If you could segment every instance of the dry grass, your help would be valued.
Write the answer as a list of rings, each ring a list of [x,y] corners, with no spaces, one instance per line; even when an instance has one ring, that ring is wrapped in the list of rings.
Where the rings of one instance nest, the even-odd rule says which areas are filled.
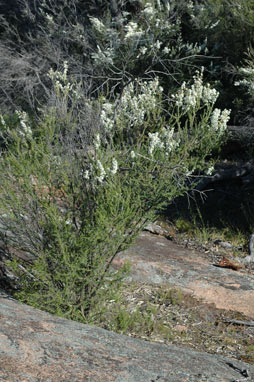
[[[181,291],[164,286],[159,286],[143,284],[125,284],[120,294],[117,298],[113,299],[105,306],[106,310],[101,318],[95,324],[109,330],[113,330],[119,333],[149,341],[182,346],[205,352],[220,354],[249,362],[254,364],[254,327],[250,327],[242,325],[236,325],[225,322],[233,319],[244,320],[249,319],[240,313],[216,309],[213,305],[208,305],[196,300],[188,295],[184,295]]]

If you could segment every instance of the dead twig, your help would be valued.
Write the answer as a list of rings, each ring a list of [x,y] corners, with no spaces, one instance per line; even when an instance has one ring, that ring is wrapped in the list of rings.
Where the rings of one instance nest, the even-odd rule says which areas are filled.
[[[231,320],[225,320],[224,322],[233,324],[238,325],[253,326],[254,328],[254,321],[250,321],[238,320],[233,319]]]

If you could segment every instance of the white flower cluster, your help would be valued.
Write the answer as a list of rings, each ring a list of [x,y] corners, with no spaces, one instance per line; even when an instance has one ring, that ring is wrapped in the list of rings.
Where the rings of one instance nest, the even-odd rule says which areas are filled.
[[[136,157],[136,154],[133,150],[130,152],[130,156],[133,161]]]
[[[94,17],[90,17],[89,20],[91,21],[92,25],[97,32],[101,33],[105,33],[106,31],[106,27],[98,18]]]
[[[114,157],[112,160],[112,168],[107,168],[106,170],[100,160],[97,160],[96,163],[97,172],[99,172],[99,175],[95,176],[95,178],[99,183],[103,183],[103,182],[109,174],[113,175],[113,176],[117,173],[118,169],[118,163],[116,159]],[[88,171],[87,175],[87,179],[91,178],[91,175]]]
[[[213,165],[211,166],[207,169],[205,173],[207,174],[205,175],[211,176],[214,171],[214,166]]]
[[[201,102],[204,104],[214,104],[218,97],[219,93],[214,89],[209,86],[211,84],[203,85],[203,72],[197,73],[194,77],[194,82],[189,89],[184,81],[182,85],[178,92],[174,95],[172,95],[172,98],[175,103],[177,107],[181,108],[187,111],[194,108],[199,107]]]
[[[94,147],[96,151],[93,153],[91,162],[90,163],[89,168],[86,168],[86,170],[83,170],[82,175],[84,179],[89,180],[95,180],[102,184],[105,179],[106,179],[108,175],[112,175],[114,176],[117,172],[119,167],[117,161],[113,156],[112,161],[112,167],[110,168],[106,167],[102,164],[102,160],[98,159],[100,158],[100,154],[101,140],[100,134],[96,134],[94,141]]]
[[[5,128],[7,127],[6,124],[6,123],[1,113],[0,116],[0,121],[1,125]]]
[[[64,61],[63,67],[63,71],[62,72],[57,70],[55,71],[51,68],[49,71],[48,76],[52,81],[54,85],[57,94],[61,93],[65,95],[67,95],[71,90],[77,97],[78,95],[77,91],[74,89],[74,84],[69,82],[67,77],[68,69],[68,65],[67,61]]]
[[[143,36],[144,32],[138,25],[137,23],[133,22],[129,22],[125,27],[125,31],[126,33],[124,38],[125,42],[127,40],[137,40],[141,38]]]
[[[95,149],[98,150],[100,148],[101,142],[100,135],[98,134],[96,134],[94,142]]]
[[[253,76],[254,74],[254,68],[248,67],[242,67],[244,68],[240,68],[239,71],[241,74],[249,76]]]
[[[32,131],[30,126],[29,125],[29,119],[27,113],[23,111],[17,110],[14,112],[18,115],[20,123],[21,128],[18,132],[20,136],[25,137],[31,137],[32,135]]]
[[[230,110],[224,109],[222,112],[220,109],[216,108],[213,112],[211,116],[211,121],[210,119],[211,124],[211,128],[215,131],[216,131],[221,135],[225,132],[227,125],[228,120],[229,122],[230,116]]]
[[[113,61],[115,54],[115,50],[113,47],[109,47],[103,50],[101,49],[99,45],[97,45],[97,52],[93,53],[91,55],[95,62],[98,64],[113,65]]]
[[[183,44],[183,47],[186,52],[186,54],[198,54],[200,53],[202,49],[201,45],[200,45],[197,43],[190,43],[186,42],[188,43]]]
[[[116,28],[116,24],[114,18],[108,20],[103,22],[96,17],[89,17],[94,30],[99,34],[99,43],[96,51],[91,54],[95,65],[103,65],[108,66],[115,65],[119,68],[119,58],[121,63],[124,57],[123,53],[128,45],[128,60],[130,63],[134,60],[142,59],[146,55],[169,55],[174,59],[178,54],[193,55],[197,54],[202,50],[201,45],[195,44],[185,43],[181,37],[181,24],[180,19],[174,20],[174,10],[177,5],[177,0],[171,0],[159,1],[147,0],[143,2],[144,4],[144,9],[140,11],[140,15],[130,22],[129,12],[123,12],[118,18],[118,24],[121,24],[121,28]],[[187,12],[192,16],[193,10],[193,1],[186,1],[185,4]]]
[[[45,13],[46,19],[50,25],[51,24],[54,25],[54,21],[53,16],[48,14],[49,13]]]
[[[193,10],[194,8],[194,6],[193,1],[189,1],[187,4],[187,8]]]
[[[145,115],[151,111],[156,107],[158,100],[156,94],[160,93],[164,90],[159,86],[158,78],[156,78],[152,81],[146,81],[142,82],[139,90],[137,95],[134,84],[132,83],[127,87],[125,89],[122,95],[121,102],[121,108],[120,112],[124,118],[127,118],[131,124],[135,125],[139,125],[143,123]]]
[[[253,97],[254,97],[254,67],[244,67],[239,69],[239,73],[247,78],[237,81],[233,84],[236,86],[244,86],[248,89],[248,93]]]
[[[148,152],[150,156],[152,156],[155,149],[163,149],[163,143],[160,138],[159,136],[159,132],[154,132],[156,133],[149,133],[149,140],[150,140],[148,148]]]
[[[166,157],[170,155],[170,153],[178,147],[180,143],[179,139],[174,138],[174,129],[166,128],[165,128],[160,132],[150,133],[148,134],[149,138],[148,155],[153,156],[154,151],[158,150],[163,153]]]
[[[66,62],[65,60],[63,66],[64,67],[63,72],[55,71],[51,68],[48,75],[51,80],[56,80],[54,79],[60,80],[64,82],[68,81],[67,80],[68,64],[67,60]]]
[[[102,125],[105,129],[106,132],[109,132],[113,130],[114,124],[114,105],[108,102],[105,102],[102,106],[101,114],[100,118]]]
[[[142,13],[147,20],[151,20],[154,16],[155,13],[154,8],[151,4],[152,3],[147,3],[145,6],[144,11],[143,9]]]
[[[117,173],[118,167],[118,163],[116,159],[114,157],[112,160],[112,169],[110,171],[112,175],[115,175]]]
[[[72,83],[68,81],[68,76],[67,78],[68,70],[68,62],[64,61],[63,67],[63,71],[62,72],[57,70],[55,72],[52,68],[49,70],[48,77],[52,80],[56,94],[59,96],[60,94],[66,97],[71,94],[71,95],[77,99],[81,98],[82,96],[82,92],[81,92],[79,87],[76,83]]]
[[[125,88],[122,95],[120,105],[115,114],[115,109],[113,104],[106,102],[102,105],[101,120],[102,124],[107,131],[111,131],[114,125],[114,121],[117,123],[122,121],[132,127],[141,125],[144,121],[146,115],[154,110],[158,104],[158,95],[164,90],[159,85],[158,77],[151,81],[145,81],[140,84],[139,91],[137,92],[135,87],[133,83],[132,83]]]
[[[97,166],[99,171],[99,175],[95,178],[97,179],[99,183],[102,183],[106,176],[106,172],[100,160],[97,160]]]

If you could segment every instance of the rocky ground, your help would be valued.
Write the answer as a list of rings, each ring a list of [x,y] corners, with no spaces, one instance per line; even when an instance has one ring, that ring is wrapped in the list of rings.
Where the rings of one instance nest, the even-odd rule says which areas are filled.
[[[156,342],[180,345],[189,348],[216,354],[220,354],[249,362],[254,364],[254,273],[251,267],[235,269],[218,266],[223,258],[229,259],[232,264],[239,264],[238,259],[247,255],[241,248],[224,247],[224,242],[208,242],[204,244],[174,232],[170,229],[158,232],[151,225],[148,232],[143,232],[134,246],[120,255],[115,262],[115,266],[119,266],[128,260],[131,264],[131,272],[122,291],[121,311],[127,313],[119,318],[119,323],[112,326],[112,317],[119,315],[119,305],[117,301],[112,300],[108,315],[101,326],[134,337]]]
[[[16,302],[3,293],[0,293],[0,380],[8,382],[125,382],[246,382],[254,381],[254,365],[216,354],[210,354],[200,351],[185,348],[180,345],[180,339],[178,346],[145,341],[117,334],[113,332],[56,317],[41,311]]]
[[[99,382],[246,382],[254,381],[254,273],[252,269],[242,268],[235,270],[218,266],[223,257],[236,259],[235,249],[226,249],[219,243],[208,243],[202,244],[197,240],[189,239],[170,230],[161,229],[152,225],[146,231],[141,233],[135,245],[120,254],[113,265],[118,267],[128,260],[132,265],[130,272],[123,285],[119,297],[108,302],[103,317],[94,326],[90,326],[62,319],[19,303],[4,293],[0,293],[0,380],[10,382],[17,381],[42,382]]]

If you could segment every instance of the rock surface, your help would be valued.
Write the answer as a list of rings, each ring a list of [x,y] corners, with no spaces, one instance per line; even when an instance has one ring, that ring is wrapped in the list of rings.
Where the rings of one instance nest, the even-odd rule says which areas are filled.
[[[17,302],[2,293],[0,299],[0,381],[15,382],[134,382],[223,382],[254,381],[254,366],[230,359],[215,355],[211,355],[173,346],[151,343],[131,338],[98,328],[59,318]]]
[[[166,283],[179,288],[206,303],[214,303],[216,308],[236,311],[240,312],[253,319],[254,319],[254,275],[250,274],[246,271],[237,271],[217,267],[213,264],[201,253],[180,247],[164,237],[154,235],[148,232],[142,232],[137,240],[135,245],[123,252],[115,259],[114,264],[117,268],[125,262],[131,262],[131,273],[129,277],[129,281],[154,283],[155,284],[161,284]]]

